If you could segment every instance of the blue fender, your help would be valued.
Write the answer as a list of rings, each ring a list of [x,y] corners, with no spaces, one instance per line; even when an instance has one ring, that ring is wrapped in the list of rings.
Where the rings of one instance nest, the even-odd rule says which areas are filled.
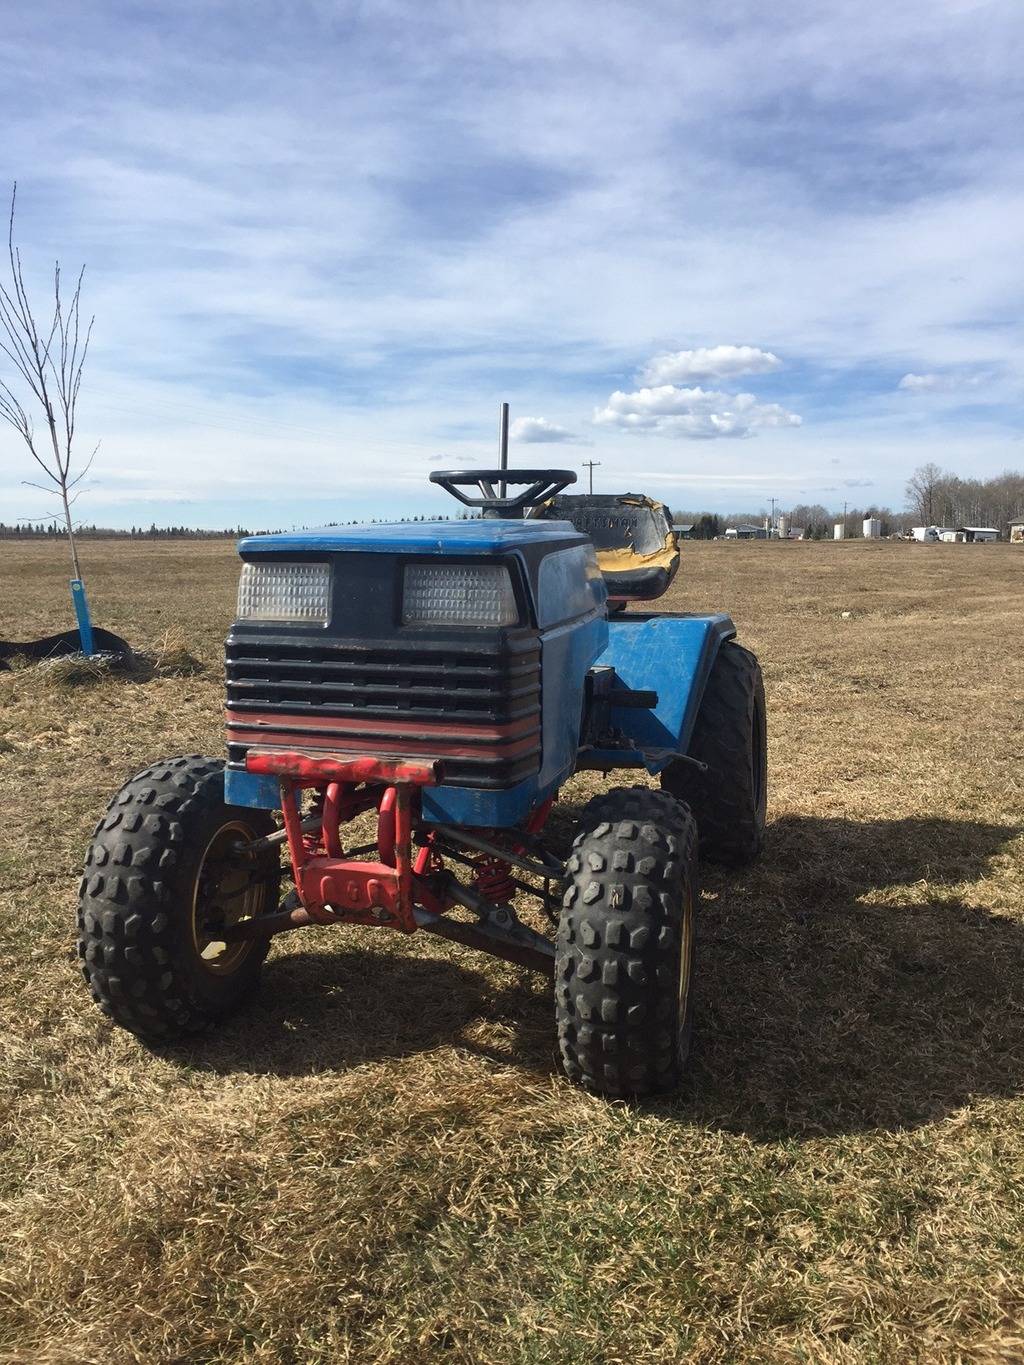
[[[634,690],[656,691],[659,701],[654,709],[612,707],[611,722],[641,749],[686,753],[704,691],[721,644],[736,635],[735,626],[728,615],[646,614],[636,613],[610,619],[608,645],[596,663],[613,666],[621,686]],[[603,766],[601,759],[607,758],[609,767],[616,766],[616,750],[595,750],[587,757],[596,766]],[[643,764],[652,775],[663,769],[672,758],[663,754]]]

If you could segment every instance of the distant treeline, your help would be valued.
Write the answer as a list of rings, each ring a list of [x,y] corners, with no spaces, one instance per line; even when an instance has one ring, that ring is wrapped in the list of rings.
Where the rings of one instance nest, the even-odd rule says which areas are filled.
[[[692,537],[696,539],[713,539],[724,535],[727,528],[746,525],[763,526],[770,516],[767,508],[755,512],[747,511],[727,515],[673,511],[675,524],[693,524]],[[805,539],[832,539],[834,524],[844,520],[843,511],[833,513],[820,504],[798,504],[789,509],[776,505],[776,524],[780,516],[788,517],[790,529],[803,532]],[[893,512],[890,508],[872,505],[862,508],[849,506],[845,514],[847,538],[862,537],[864,519],[871,517],[880,519],[882,536],[904,533],[913,520],[908,514]]]
[[[989,480],[963,479],[931,463],[916,469],[907,485],[907,508],[901,511],[875,504],[863,506],[849,505],[844,513],[818,504],[776,505],[776,516],[787,515],[790,527],[802,531],[808,539],[832,539],[834,523],[845,520],[847,538],[861,537],[864,519],[878,518],[883,536],[908,533],[913,525],[959,526],[991,526],[1005,536],[1009,522],[1024,518],[1024,472],[1007,471]],[[149,540],[200,539],[229,539],[276,532],[239,526],[214,530],[181,526],[159,527],[153,523],[149,527],[113,528],[92,525],[79,527],[75,534],[83,539],[106,538]],[[709,539],[724,535],[726,528],[747,524],[762,526],[769,515],[767,506],[754,511],[748,509],[728,515],[672,508],[675,524],[692,524],[694,538]],[[0,539],[65,539],[66,531],[53,522],[6,524],[0,521]],[[462,520],[472,515],[463,511],[452,517],[423,515],[398,518],[353,519],[347,522],[327,522],[332,526],[358,524],[358,520],[419,522],[429,520]]]
[[[193,528],[185,526],[159,527],[152,523],[149,527],[114,528],[92,525],[76,527],[75,538],[90,539],[167,540],[182,539],[235,539],[251,535],[278,534],[287,529],[309,530],[313,528],[306,526],[291,528],[253,529],[242,526],[219,529]],[[0,521],[0,539],[67,539],[66,528],[52,522],[7,524]],[[449,516],[433,517],[419,515],[412,517],[390,518],[372,518],[373,525],[385,521],[418,522],[429,520],[450,520]],[[335,521],[317,524],[331,526],[363,524],[358,518],[344,523]],[[457,519],[465,519],[469,514],[461,514]]]
[[[184,526],[158,527],[154,524],[149,527],[111,528],[93,525],[76,527],[75,532],[76,538],[88,539],[92,538],[147,539],[208,539],[235,538],[255,533],[244,527],[217,529],[192,528]],[[0,539],[66,539],[67,533],[65,528],[54,523],[19,523],[11,525],[0,522]]]
[[[882,536],[908,533],[913,525],[993,527],[1005,536],[1010,522],[1024,519],[1024,472],[1008,471],[988,480],[965,479],[928,463],[915,471],[907,485],[907,508],[901,511],[874,504],[864,506],[848,505],[845,512],[816,504],[776,505],[776,516],[787,515],[791,528],[799,529],[810,539],[832,538],[834,525],[845,520],[847,538],[861,537],[866,518],[878,518]],[[695,538],[710,539],[724,534],[726,528],[746,524],[763,525],[770,512],[765,506],[754,512],[748,510],[724,516],[705,512],[673,511],[676,524],[692,524]]]
[[[942,469],[934,463],[928,463],[916,469],[907,485],[908,506],[913,515],[913,524],[943,526],[991,526],[1004,535],[1010,522],[1024,519],[1024,472],[1008,470],[989,480],[966,479]]]

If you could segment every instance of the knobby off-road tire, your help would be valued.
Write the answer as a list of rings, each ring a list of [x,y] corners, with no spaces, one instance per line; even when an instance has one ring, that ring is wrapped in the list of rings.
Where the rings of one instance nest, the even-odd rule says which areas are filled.
[[[592,1091],[619,1098],[675,1089],[682,1076],[691,1034],[694,922],[697,899],[697,829],[691,814],[671,796],[648,788],[616,788],[592,800],[585,809],[567,866],[567,882],[557,938],[555,976],[556,1018],[561,1056],[567,1077]]]
[[[701,856],[713,862],[739,867],[756,859],[763,848],[766,816],[767,772],[765,695],[761,670],[755,655],[733,641],[726,641],[720,648],[701,702],[688,754],[708,766],[706,772],[682,761],[672,763],[661,773],[661,787],[689,807],[697,821]]]
[[[86,856],[79,897],[78,950],[85,979],[97,1004],[111,1019],[152,1045],[204,1030],[234,1009],[256,982],[270,942],[267,938],[232,944],[219,943],[209,929],[211,919],[230,923],[243,916],[273,912],[278,903],[280,875],[278,850],[239,859],[235,845],[273,832],[274,823],[268,812],[224,805],[224,761],[194,754],[158,763],[134,777],[115,795],[95,831]]]

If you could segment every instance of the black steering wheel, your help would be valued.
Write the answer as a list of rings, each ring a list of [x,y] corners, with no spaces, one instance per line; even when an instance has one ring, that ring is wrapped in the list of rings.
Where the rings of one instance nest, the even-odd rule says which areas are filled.
[[[568,470],[506,469],[486,469],[455,471],[431,471],[430,482],[440,485],[465,506],[482,509],[483,517],[496,518],[521,516],[525,509],[540,505],[577,480],[576,472]],[[529,485],[519,494],[507,494],[506,485]],[[478,496],[470,496],[461,490],[475,486],[478,490]],[[501,492],[496,491],[495,484],[501,488]]]

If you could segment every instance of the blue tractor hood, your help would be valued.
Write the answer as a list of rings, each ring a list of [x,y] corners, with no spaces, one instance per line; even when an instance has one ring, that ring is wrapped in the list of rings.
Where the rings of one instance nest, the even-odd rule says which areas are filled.
[[[556,542],[563,544],[589,540],[566,521],[525,519],[513,520],[472,519],[468,520],[415,522],[328,527],[311,530],[246,537],[237,544],[239,553],[246,556],[263,552],[316,553],[342,551],[453,555],[488,555]]]

